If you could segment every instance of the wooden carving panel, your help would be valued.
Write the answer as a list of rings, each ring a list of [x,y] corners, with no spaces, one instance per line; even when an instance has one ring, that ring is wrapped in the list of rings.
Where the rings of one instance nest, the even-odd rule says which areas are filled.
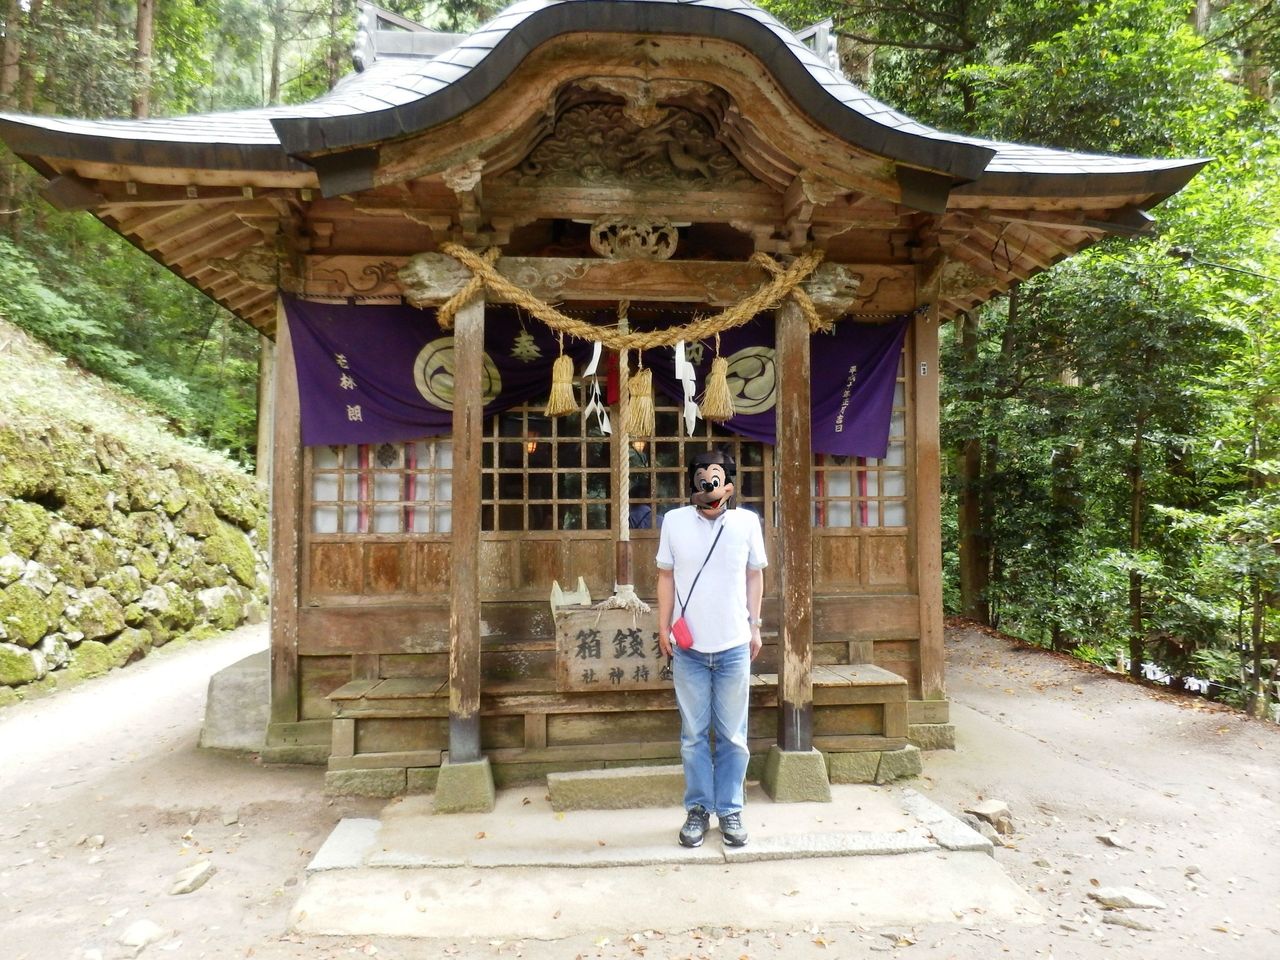
[[[541,141],[519,165],[497,178],[499,184],[514,186],[622,186],[639,184],[673,188],[715,184],[724,188],[757,183],[718,138],[706,120],[687,109],[669,108],[661,121],[643,127],[628,116],[622,105],[610,103],[587,103],[568,108],[557,119],[553,134]]]

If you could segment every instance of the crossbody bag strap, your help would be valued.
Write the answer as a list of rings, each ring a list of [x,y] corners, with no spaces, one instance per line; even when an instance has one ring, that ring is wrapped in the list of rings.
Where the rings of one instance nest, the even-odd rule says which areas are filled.
[[[723,531],[724,526],[722,522],[702,564],[692,583],[686,600],[680,601],[679,593],[676,588],[676,598],[680,603],[681,609],[681,616],[684,616],[687,605],[687,600],[691,599],[692,593],[697,583],[699,578],[718,542]]]

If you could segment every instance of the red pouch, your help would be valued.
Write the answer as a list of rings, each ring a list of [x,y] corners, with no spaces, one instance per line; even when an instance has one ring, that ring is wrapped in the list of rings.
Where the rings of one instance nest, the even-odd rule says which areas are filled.
[[[682,616],[675,621],[671,627],[671,634],[674,638],[678,646],[682,649],[689,649],[693,646],[694,640],[692,633],[685,618]]]

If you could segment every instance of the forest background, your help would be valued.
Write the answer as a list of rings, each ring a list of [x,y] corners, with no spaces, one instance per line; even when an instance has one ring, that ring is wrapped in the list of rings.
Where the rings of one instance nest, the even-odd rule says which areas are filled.
[[[1158,208],[1153,234],[1102,241],[952,324],[944,343],[944,530],[947,609],[1005,632],[1140,676],[1144,672],[1274,719],[1280,694],[1280,131],[1275,110],[1280,56],[1280,0],[766,0],[761,4],[794,29],[831,17],[843,68],[852,81],[917,119],[946,130],[1081,151],[1213,159],[1185,190]],[[356,0],[1,0],[0,110],[97,117],[174,115],[312,100],[348,72]],[[86,215],[59,213],[37,197],[38,178],[7,151],[0,156],[0,311],[75,362],[126,387],[182,433],[254,465],[259,335]],[[502,6],[473,0],[384,0],[381,6],[442,30],[469,30]]]

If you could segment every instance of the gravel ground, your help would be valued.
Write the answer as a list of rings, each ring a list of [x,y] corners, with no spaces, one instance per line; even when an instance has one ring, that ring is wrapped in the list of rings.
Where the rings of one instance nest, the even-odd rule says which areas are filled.
[[[995,854],[1006,872],[1044,906],[1045,923],[1007,927],[968,915],[955,923],[866,930],[852,925],[783,927],[762,916],[752,929],[641,930],[603,929],[596,935],[556,941],[409,941],[386,938],[303,938],[287,932],[287,917],[310,857],[342,816],[378,816],[382,801],[324,798],[320,768],[262,766],[255,759],[195,749],[209,675],[266,645],[264,627],[246,628],[209,643],[162,649],[143,662],[67,692],[0,711],[0,957],[18,960],[148,958],[491,958],[557,960],[637,958],[841,958],[885,954],[978,960],[1001,956],[1059,958],[1221,956],[1242,960],[1274,958],[1280,927],[1280,859],[1276,842],[1280,795],[1280,728],[1210,704],[1169,694],[986,632],[956,624],[948,631],[949,686],[958,750],[927,754],[919,790],[953,812],[992,797],[1009,803],[1016,831]],[[1161,908],[1104,910],[1091,895],[1113,887],[1136,889],[1164,904]],[[177,874],[205,859],[218,871],[193,894],[170,895]],[[140,952],[120,941],[155,936]]]

